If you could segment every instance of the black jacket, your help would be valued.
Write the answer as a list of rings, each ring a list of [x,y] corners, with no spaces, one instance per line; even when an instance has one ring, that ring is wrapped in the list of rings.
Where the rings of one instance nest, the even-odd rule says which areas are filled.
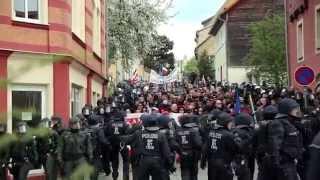
[[[226,164],[230,164],[238,153],[239,152],[239,148],[234,139],[234,135],[230,131],[225,128],[221,127],[215,127],[217,128],[212,128],[208,133],[208,138],[206,142],[204,143],[202,153],[202,164],[204,161],[211,160],[217,160],[221,161],[221,160]]]
[[[283,163],[294,162],[295,159],[297,159],[301,158],[303,151],[303,145],[302,136],[298,129],[289,121],[288,117],[284,115],[279,115],[275,120],[271,122],[268,128],[268,134],[269,148],[267,148],[271,151],[268,153],[272,156],[274,163],[281,164]]]

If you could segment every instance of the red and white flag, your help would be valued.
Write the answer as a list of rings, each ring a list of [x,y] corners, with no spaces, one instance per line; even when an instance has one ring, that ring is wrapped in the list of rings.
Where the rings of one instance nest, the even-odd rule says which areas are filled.
[[[131,84],[136,84],[139,80],[139,76],[137,70],[135,70],[131,78],[130,79]]]

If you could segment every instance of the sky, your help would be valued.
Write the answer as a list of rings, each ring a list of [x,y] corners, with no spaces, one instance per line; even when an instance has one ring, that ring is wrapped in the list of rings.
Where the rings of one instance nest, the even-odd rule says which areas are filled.
[[[213,16],[223,4],[225,0],[173,0],[173,6],[169,11],[169,15],[174,15],[167,23],[160,26],[158,30],[160,34],[167,35],[170,39],[174,41],[174,52],[177,60],[181,60],[185,58],[190,58],[194,55],[195,41],[196,31],[201,29],[201,22],[209,17]]]

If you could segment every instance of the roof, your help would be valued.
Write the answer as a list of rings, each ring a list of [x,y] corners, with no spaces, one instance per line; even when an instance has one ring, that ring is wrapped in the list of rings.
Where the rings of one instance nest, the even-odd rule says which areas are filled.
[[[218,11],[215,16],[218,17],[215,20],[214,24],[209,34],[216,35],[220,28],[223,24],[225,20],[226,14],[231,9],[241,1],[242,0],[226,0],[226,1]]]
[[[207,25],[205,24],[207,24],[215,17],[213,16],[210,17],[201,22],[202,25],[205,26]]]

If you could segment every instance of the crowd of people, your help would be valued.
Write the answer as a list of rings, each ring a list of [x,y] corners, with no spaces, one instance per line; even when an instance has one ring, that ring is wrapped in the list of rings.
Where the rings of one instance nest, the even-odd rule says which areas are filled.
[[[122,172],[124,180],[129,180],[131,176],[133,180],[148,180],[150,176],[155,180],[170,180],[170,174],[176,172],[176,167],[181,167],[181,180],[198,180],[198,168],[207,169],[209,180],[232,180],[235,176],[240,180],[253,180],[254,174],[258,174],[258,180],[280,179],[285,180],[316,180],[320,178],[320,172],[317,164],[320,159],[320,126],[320,113],[319,109],[320,93],[306,88],[301,92],[292,88],[280,88],[268,87],[264,82],[262,86],[243,83],[239,84],[233,84],[209,82],[198,82],[193,84],[188,82],[159,85],[144,83],[133,85],[128,82],[124,82],[119,84],[111,97],[99,99],[95,107],[88,104],[83,107],[82,112],[69,120],[69,126],[65,127],[62,119],[58,116],[34,122],[21,122],[16,125],[16,135],[6,134],[6,125],[0,125],[0,179],[5,179],[6,169],[10,170],[16,180],[26,180],[29,171],[38,167],[44,167],[47,179],[55,180],[60,176],[66,179],[71,179],[73,172],[81,165],[88,162],[94,169],[90,176],[92,180],[98,179],[99,173],[104,173],[115,180],[119,178],[119,155],[122,155],[123,167]],[[139,112],[141,121],[131,124],[126,121],[126,115]],[[48,133],[28,133],[29,128],[38,129],[46,129]],[[128,173],[131,165],[132,175]]]

